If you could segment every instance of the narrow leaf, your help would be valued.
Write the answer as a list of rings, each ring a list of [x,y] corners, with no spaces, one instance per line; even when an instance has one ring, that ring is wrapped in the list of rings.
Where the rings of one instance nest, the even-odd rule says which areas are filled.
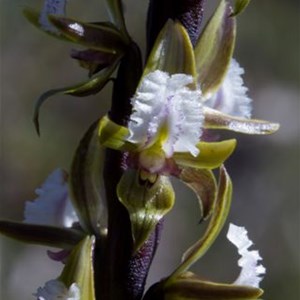
[[[105,229],[107,225],[107,217],[105,193],[103,178],[103,169],[104,153],[105,149],[100,144],[98,138],[98,120],[90,127],[80,142],[75,154],[72,164],[70,178],[71,199],[82,226],[84,228],[89,232],[93,232],[96,236],[100,235],[101,230]]]
[[[177,164],[182,167],[190,167],[198,169],[213,169],[218,167],[231,155],[234,150],[236,146],[236,139],[232,139],[219,142],[201,142],[197,144],[197,148],[198,148],[200,152],[197,156],[193,156],[193,155],[187,152],[180,152],[174,153],[173,157]]]
[[[164,294],[166,299],[187,300],[204,300],[208,299],[219,300],[252,300],[257,299],[261,296],[263,292],[261,289],[245,286],[240,286],[232,284],[227,284],[204,281],[200,278],[192,273],[186,272],[171,282],[165,285],[164,290]]]
[[[104,23],[90,24],[92,23],[84,23],[77,20],[62,17],[58,17],[53,15],[49,16],[49,20],[56,26],[63,35],[72,41],[88,48],[110,53],[117,54],[123,53],[126,49],[126,45],[124,39],[120,33],[112,24]]]
[[[204,127],[208,129],[220,129],[229,130],[246,134],[253,134],[262,135],[271,134],[277,131],[280,125],[277,123],[272,123],[267,121],[235,117],[225,114],[213,109],[204,106],[204,112],[205,118],[204,123]]]
[[[211,218],[207,229],[203,237],[199,240],[190,248],[186,252],[183,256],[182,262],[178,268],[171,275],[169,280],[171,280],[184,272],[199,259],[204,255],[213,243],[219,234],[225,222],[230,209],[232,192],[232,184],[228,174],[225,169],[225,167],[221,167],[220,172],[218,190],[217,196],[216,205]]]
[[[166,72],[170,74],[182,73],[190,75],[194,77],[196,76],[196,69],[193,48],[188,35],[185,29],[180,22],[176,21],[168,20],[158,36],[148,59],[144,72],[143,76],[147,75],[147,74],[156,70],[160,70]]]
[[[221,0],[220,4],[207,24],[195,47],[195,53],[196,65],[198,76],[198,82],[200,85],[204,97],[217,91],[225,76],[231,60],[234,48],[236,32],[236,23],[235,18],[231,18],[229,17],[231,10],[229,2]]]
[[[110,120],[109,116],[105,116],[100,120],[99,125],[99,129],[98,133],[99,137],[99,140],[102,146],[116,150],[129,151],[133,151],[138,147],[133,144],[127,141],[127,140],[129,136],[129,129],[126,127],[117,124]]]
[[[69,228],[64,228],[42,225],[27,224],[19,222],[0,220],[0,233],[6,236],[17,240],[23,242],[32,244],[36,244],[65,249],[69,249],[78,243],[82,238],[84,234],[82,231],[77,230]]]
[[[206,220],[210,216],[214,209],[216,203],[217,185],[215,178],[212,171],[204,169],[183,168],[178,178],[181,180],[195,192],[197,196],[201,210],[201,220],[199,221]]]
[[[71,86],[62,88],[53,89],[46,92],[41,95],[35,104],[33,121],[37,132],[39,135],[40,133],[39,116],[40,108],[49,97],[59,94],[68,95],[79,97],[83,97],[95,94],[102,90],[109,80],[110,77],[117,65],[118,61],[115,62],[115,63],[108,67],[104,69],[98,74],[93,78],[89,79],[88,81]]]
[[[62,273],[58,279],[62,281],[68,288],[75,282],[79,288],[80,292],[80,299],[84,299],[95,300],[94,274],[93,265],[93,256],[95,240],[94,236],[87,236],[73,249],[70,255],[64,268]]]
[[[123,175],[117,187],[117,193],[120,201],[127,209],[130,217],[134,244],[134,253],[138,250],[148,238],[151,233],[155,228],[159,221],[173,206],[175,197],[173,189],[168,177],[164,176],[159,176],[155,174],[151,174],[131,169],[126,171]]]
[[[233,17],[236,16],[244,11],[250,2],[250,0],[235,0],[235,4],[233,13],[229,16]]]

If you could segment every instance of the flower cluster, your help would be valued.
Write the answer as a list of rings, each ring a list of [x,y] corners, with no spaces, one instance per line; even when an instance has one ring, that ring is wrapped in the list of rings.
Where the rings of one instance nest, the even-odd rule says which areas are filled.
[[[156,247],[152,242],[153,236],[158,239],[157,229],[160,222],[174,205],[175,195],[170,179],[171,175],[180,180],[195,192],[200,208],[201,221],[209,221],[206,230],[201,238],[185,252],[179,266],[167,277],[150,287],[143,299],[238,299],[249,300],[258,299],[263,292],[258,286],[266,269],[258,262],[262,259],[257,250],[248,250],[253,243],[248,238],[246,229],[230,224],[227,237],[237,248],[241,257],[238,262],[242,271],[234,283],[228,284],[205,281],[188,269],[206,253],[220,233],[227,219],[232,199],[232,182],[223,164],[233,152],[238,142],[234,139],[218,141],[213,130],[227,130],[247,134],[271,134],[279,128],[278,124],[260,120],[251,119],[252,103],[242,77],[244,71],[233,57],[236,29],[236,16],[244,10],[250,1],[236,0],[234,10],[228,1],[221,0],[197,41],[192,43],[189,28],[178,20],[167,20],[158,35],[142,71],[134,71],[133,62],[141,63],[137,45],[133,42],[126,29],[121,2],[117,0],[105,0],[112,22],[86,23],[65,17],[66,0],[46,0],[40,13],[27,8],[24,13],[31,23],[55,37],[84,46],[86,50],[73,50],[71,56],[80,62],[80,66],[88,70],[90,78],[85,82],[68,87],[49,90],[38,99],[35,109],[34,121],[39,134],[39,111],[41,106],[49,97],[60,93],[80,97],[97,93],[109,82],[114,71],[119,67],[117,77],[114,82],[113,102],[117,97],[131,111],[119,119],[114,116],[114,103],[110,112],[92,124],[82,139],[76,151],[69,174],[61,169],[56,169],[36,191],[37,199],[26,203],[23,223],[0,221],[0,232],[22,241],[58,248],[59,252],[48,251],[49,257],[64,263],[63,271],[57,279],[49,281],[33,295],[40,300],[64,299],[69,300],[95,300],[100,290],[107,299],[119,299],[128,290],[128,282],[135,281],[130,273],[125,284],[118,281],[125,273],[115,264],[104,267],[107,259],[113,255],[120,261],[128,259],[124,264],[126,271],[147,252],[148,244],[152,249],[152,260]],[[114,156],[110,153],[118,153],[119,163],[115,185],[111,191],[105,183],[103,162]],[[115,247],[117,240],[128,232],[118,227],[116,236],[115,220],[124,215],[124,206],[126,214],[124,229],[130,223],[129,237],[123,239],[130,244],[125,250]],[[147,269],[136,276],[143,276],[141,285],[133,282],[132,287],[140,290],[132,292],[132,299],[142,299]],[[121,93],[122,87],[131,98],[123,99]],[[93,282],[99,278],[99,288]],[[214,169],[219,169],[219,176],[215,175]],[[112,248],[117,253],[109,253]],[[130,258],[126,257],[129,248]]]

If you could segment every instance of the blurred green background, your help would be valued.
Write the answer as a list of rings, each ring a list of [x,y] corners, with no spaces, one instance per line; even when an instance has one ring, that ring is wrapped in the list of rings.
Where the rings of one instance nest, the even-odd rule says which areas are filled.
[[[238,18],[238,36],[235,57],[246,70],[245,80],[254,103],[254,117],[280,122],[281,130],[273,136],[261,137],[236,135],[239,140],[237,151],[226,164],[234,183],[234,196],[232,210],[228,221],[247,228],[250,236],[255,242],[255,248],[259,249],[267,272],[262,286],[265,290],[264,300],[295,300],[300,298],[299,215],[300,183],[299,148],[299,76],[300,64],[299,16],[300,9],[298,0],[274,1],[261,0],[252,2],[246,12]],[[107,86],[98,96],[81,99],[64,96],[55,97],[42,107],[41,116],[42,136],[38,139],[31,120],[35,99],[45,90],[78,82],[86,78],[86,72],[68,57],[72,45],[50,38],[27,23],[21,12],[24,5],[39,8],[42,0],[1,0],[1,188],[0,217],[22,221],[24,202],[35,198],[34,189],[39,186],[51,171],[58,167],[69,168],[74,150],[80,138],[90,123],[108,110],[111,86]],[[54,278],[60,273],[61,264],[48,260],[45,247],[30,246],[5,238],[1,238],[1,299],[14,300],[20,299],[25,300],[34,299],[32,293],[47,280]],[[174,182],[176,186],[177,198],[175,208],[166,219],[162,242],[150,273],[148,285],[169,274],[180,260],[182,254],[200,235],[203,229],[198,223],[197,202],[194,195],[178,182]],[[195,265],[194,271],[207,279],[232,282],[238,274],[236,250],[225,239],[227,225],[207,255]],[[129,30],[133,37],[144,47],[144,24],[147,0],[125,0],[125,4]],[[74,0],[69,2],[68,14],[83,20],[107,20],[102,1],[84,1]],[[207,17],[217,1],[208,1]]]

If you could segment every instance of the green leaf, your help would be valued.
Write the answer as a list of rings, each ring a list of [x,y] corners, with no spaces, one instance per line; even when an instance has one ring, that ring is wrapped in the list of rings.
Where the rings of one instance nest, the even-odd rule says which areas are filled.
[[[98,237],[107,226],[107,213],[105,191],[103,180],[103,168],[105,148],[100,145],[98,137],[98,120],[90,127],[80,142],[75,154],[72,164],[70,175],[70,181],[71,199],[82,226],[87,232],[91,232]]]
[[[117,187],[117,194],[121,203],[127,208],[130,218],[134,245],[133,247],[135,252],[140,248],[147,239],[159,221],[173,206],[175,197],[173,189],[168,177],[159,175],[146,173],[146,172],[129,169],[123,175]]]
[[[188,34],[183,26],[177,21],[170,20],[168,20],[158,36],[148,59],[144,72],[143,76],[147,75],[147,74],[156,70],[159,70],[167,72],[170,74],[180,73],[184,73],[192,76],[196,78],[196,71],[195,60],[194,56],[193,47],[190,41]]]
[[[0,220],[0,233],[6,236],[22,242],[33,244],[37,244],[46,246],[59,248],[66,249],[70,249],[75,245],[83,238],[84,234],[82,231],[74,229],[68,228],[63,228],[43,225],[39,225],[29,224],[18,222]]]
[[[204,124],[204,128],[211,129],[220,129],[229,130],[241,133],[248,134],[253,134],[262,135],[271,134],[275,132],[279,129],[280,125],[277,123],[272,123],[267,121],[251,119],[247,119],[238,117],[234,117],[223,113],[219,111],[206,107],[204,107],[204,113],[205,117]]]
[[[68,288],[74,283],[78,284],[80,291],[80,299],[95,300],[94,275],[93,264],[93,256],[95,240],[93,236],[88,236],[82,240],[72,251],[62,272],[62,273],[58,279],[62,281]]]
[[[236,146],[236,139],[232,139],[219,142],[201,142],[197,144],[197,147],[200,151],[197,157],[188,152],[178,152],[174,153],[173,157],[176,162],[179,166],[186,167],[190,167],[198,169],[213,169],[218,167],[231,155],[234,150]]]
[[[214,209],[216,202],[217,188],[217,184],[213,172],[209,170],[203,169],[187,168],[183,168],[180,173],[181,174],[177,177],[181,180],[195,192],[197,196],[201,210],[201,221],[206,219],[210,216]]]
[[[40,134],[39,116],[40,108],[49,97],[59,94],[68,95],[79,97],[83,97],[95,94],[102,90],[109,80],[110,77],[117,65],[119,60],[116,60],[116,62],[110,66],[104,69],[98,74],[94,77],[82,83],[67,87],[54,89],[48,91],[42,94],[37,101],[35,105],[34,111],[34,115],[33,120],[37,133]]]
[[[90,49],[94,49],[99,51],[111,53],[116,54],[123,54],[126,50],[127,44],[120,32],[113,25],[106,22],[98,23],[84,23],[77,20],[52,15],[48,18],[54,26],[59,29],[62,34],[70,40],[76,43],[86,47]]]
[[[176,300],[205,300],[209,299],[214,300],[252,300],[257,299],[261,296],[263,292],[261,289],[245,286],[240,286],[232,284],[228,284],[218,283],[206,281],[201,280],[201,278],[190,272],[186,272],[181,275],[174,280],[164,285],[164,293],[165,299]]]
[[[46,30],[43,27],[39,20],[40,16],[40,12],[36,10],[29,8],[27,8],[27,7],[23,9],[23,13],[27,20],[33,25],[37,28],[51,36],[64,41],[70,42],[70,39],[58,33]]]
[[[244,11],[250,2],[250,0],[235,0],[235,5],[233,13],[229,16],[233,17],[236,16]]]
[[[235,18],[230,18],[229,16],[231,12],[230,4],[224,0],[221,0],[220,4],[207,24],[195,47],[195,52],[196,66],[198,74],[197,80],[200,85],[204,97],[218,90],[227,72],[232,56],[234,48],[236,33],[236,23]]]
[[[129,130],[128,128],[117,124],[110,120],[108,116],[105,116],[100,120],[99,125],[99,129],[98,133],[99,137],[99,140],[102,146],[116,150],[127,151],[133,151],[137,149],[137,146],[127,141],[127,139],[130,135]]]
[[[219,181],[216,204],[213,212],[208,226],[205,233],[201,239],[197,241],[194,245],[187,250],[183,256],[182,262],[179,267],[175,270],[169,278],[168,282],[179,275],[188,270],[188,268],[204,255],[211,246],[215,240],[218,236],[225,222],[229,212],[231,204],[232,190],[232,184],[228,174],[226,171],[225,167],[221,167],[220,170]]]

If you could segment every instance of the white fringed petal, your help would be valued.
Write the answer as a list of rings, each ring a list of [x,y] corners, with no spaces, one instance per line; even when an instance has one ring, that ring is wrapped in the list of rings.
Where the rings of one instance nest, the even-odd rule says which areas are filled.
[[[77,284],[75,283],[72,284],[69,289],[64,285],[64,283],[58,280],[51,280],[47,282],[46,282],[44,287],[42,288],[38,288],[37,293],[33,295],[36,296],[38,300],[80,300],[80,290]]]
[[[162,147],[167,157],[171,157],[174,152],[191,152],[195,157],[199,151],[196,147],[202,132],[203,116],[201,100],[201,92],[199,89],[193,91],[186,86],[193,82],[193,77],[185,74],[178,74],[170,75],[159,70],[157,70],[146,75],[132,100],[133,111],[128,126],[130,131],[129,142],[140,144],[142,148],[154,141],[162,126],[167,126],[168,132],[168,136]]]
[[[240,67],[236,60],[232,59],[227,73],[223,82],[219,90],[206,101],[205,105],[230,115],[235,116],[247,118],[251,118],[251,112],[252,108],[251,104],[252,100],[247,96],[248,88],[244,86],[244,83],[242,77],[244,73],[244,69]]]
[[[254,250],[248,250],[249,247],[253,245],[253,243],[248,237],[248,232],[244,227],[240,227],[230,223],[229,229],[227,235],[228,240],[236,246],[241,257],[238,262],[238,264],[241,268],[240,274],[234,283],[234,284],[239,285],[243,285],[250,286],[258,288],[259,284],[262,279],[261,275],[265,274],[266,270],[262,264],[258,264],[258,261],[263,259],[260,256],[258,251]]]
[[[65,15],[66,8],[66,4],[67,0],[45,0],[44,5],[41,11],[40,15],[39,22],[42,28],[47,31],[54,33],[59,33],[58,29],[52,24],[50,22],[48,18],[48,16],[52,14],[55,15]]]
[[[78,221],[78,219],[69,198],[66,172],[60,169],[58,169],[51,173],[41,187],[35,190],[38,197],[33,201],[27,201],[25,205],[24,220],[25,223],[65,227],[71,227],[74,222]]]

